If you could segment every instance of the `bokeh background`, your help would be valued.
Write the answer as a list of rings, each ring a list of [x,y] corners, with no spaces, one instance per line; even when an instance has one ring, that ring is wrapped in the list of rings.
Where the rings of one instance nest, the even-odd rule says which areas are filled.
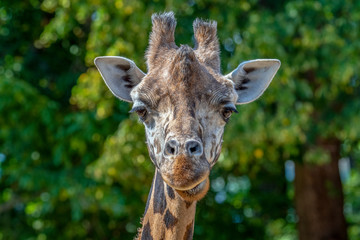
[[[281,60],[282,66],[266,93],[257,102],[237,107],[240,113],[233,116],[226,128],[222,154],[211,175],[211,188],[205,199],[198,203],[194,239],[277,239],[281,240],[310,239],[360,239],[360,61],[360,2],[355,0],[332,1],[204,0],[141,1],[137,0],[2,0],[0,4],[0,239],[133,239],[143,213],[154,170],[147,153],[143,126],[129,113],[130,105],[115,98],[106,87],[93,64],[95,56],[118,55],[133,59],[142,70],[146,71],[144,56],[151,27],[151,15],[155,12],[173,10],[177,16],[176,43],[193,45],[192,21],[197,17],[216,20],[221,47],[222,73],[228,73],[244,60],[260,58],[276,58]]]

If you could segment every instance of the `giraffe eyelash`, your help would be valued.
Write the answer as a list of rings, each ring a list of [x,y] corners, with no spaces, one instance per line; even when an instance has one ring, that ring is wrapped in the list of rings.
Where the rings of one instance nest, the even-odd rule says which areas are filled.
[[[234,104],[230,103],[228,104],[226,104],[221,111],[222,118],[223,118],[225,122],[229,122],[228,121],[230,118],[233,112],[234,113],[238,113],[238,112]]]
[[[142,106],[135,106],[137,107],[133,107],[129,112],[131,113],[136,112],[139,117],[141,121],[145,121],[148,114],[148,109],[147,111],[146,107]]]

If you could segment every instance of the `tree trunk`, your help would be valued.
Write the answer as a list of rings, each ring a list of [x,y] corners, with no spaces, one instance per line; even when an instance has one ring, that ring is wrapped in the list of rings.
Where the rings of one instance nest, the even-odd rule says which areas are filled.
[[[299,218],[298,226],[299,240],[347,240],[347,231],[345,219],[343,213],[343,191],[338,168],[338,161],[340,157],[340,143],[337,141],[319,141],[317,145],[330,153],[331,157],[331,162],[322,165],[306,164],[296,163],[295,191],[295,205],[297,214]]]

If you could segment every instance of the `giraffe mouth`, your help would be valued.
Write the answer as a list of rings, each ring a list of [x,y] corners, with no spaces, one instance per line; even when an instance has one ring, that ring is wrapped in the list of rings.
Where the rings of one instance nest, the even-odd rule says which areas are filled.
[[[176,192],[186,201],[192,202],[193,201],[198,201],[202,199],[207,193],[209,189],[209,179],[207,176],[207,178],[194,187],[190,189],[186,190],[180,190],[176,189]]]
[[[188,190],[185,190],[185,192],[191,195],[194,195],[201,191],[206,185],[207,179],[206,179],[200,183],[193,188]]]
[[[188,192],[191,193],[195,193],[195,191],[200,190],[205,186],[209,176],[209,172],[208,172],[199,177],[197,174],[197,180],[196,178],[189,181],[188,179],[184,180],[182,179],[176,178],[175,179],[173,175],[170,179],[166,174],[163,174],[163,178],[166,183],[173,188],[178,191]],[[182,176],[186,175],[184,174],[185,175],[180,175]]]

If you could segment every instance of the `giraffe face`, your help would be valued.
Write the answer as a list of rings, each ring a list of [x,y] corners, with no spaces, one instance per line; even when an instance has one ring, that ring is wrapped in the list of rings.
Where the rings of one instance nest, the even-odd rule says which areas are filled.
[[[153,25],[148,50],[146,54],[148,70],[147,74],[143,73],[131,60],[121,57],[99,57],[95,59],[95,63],[107,85],[113,94],[120,99],[133,103],[132,112],[136,112],[145,126],[148,150],[152,161],[168,185],[172,187],[187,201],[200,200],[207,192],[209,185],[208,177],[211,169],[219,157],[221,149],[224,127],[232,113],[236,111],[235,104],[244,104],[255,100],[265,91],[280,66],[280,61],[275,59],[261,59],[243,62],[233,71],[225,76],[220,73],[219,45],[216,33],[216,22],[211,21],[207,22],[198,19],[193,22],[195,43],[194,48],[184,45],[179,47],[175,44],[174,37],[176,21],[172,12],[159,15],[155,14],[152,18]]]
[[[237,98],[233,83],[216,72],[211,68],[201,63],[193,50],[187,46],[181,46],[170,54],[170,61],[158,66],[150,71],[136,87],[132,90],[131,95],[133,103],[132,111],[138,114],[145,127],[148,148],[151,160],[160,172],[165,182],[179,192],[196,199],[198,194],[203,195],[207,192],[208,178],[211,167],[215,164],[220,154],[224,127],[232,113],[236,111],[235,105]]]

